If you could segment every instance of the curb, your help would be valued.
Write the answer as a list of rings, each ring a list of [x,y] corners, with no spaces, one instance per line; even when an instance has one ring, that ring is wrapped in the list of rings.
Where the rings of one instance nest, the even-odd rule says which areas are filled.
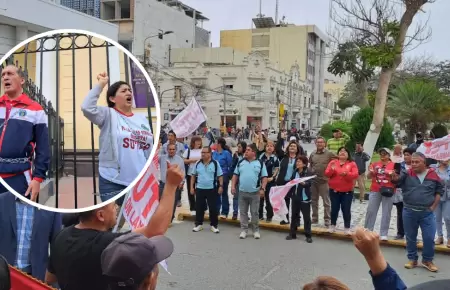
[[[328,238],[352,241],[351,237],[346,235],[342,232],[329,233],[325,228],[312,227],[312,235]],[[267,223],[264,221],[260,221],[259,224],[260,228],[276,231],[283,232],[288,232],[290,226],[271,223]],[[381,246],[389,246],[394,247],[405,248],[407,243],[403,240],[390,240],[386,241],[380,241]],[[450,248],[447,248],[446,245],[435,245],[435,253],[441,253],[450,254]],[[184,212],[180,212],[177,217],[178,220],[194,220],[194,216],[189,213]],[[224,223],[238,225],[240,224],[239,220],[233,220],[229,218],[225,219],[219,219],[220,223]],[[418,242],[418,249],[422,250],[423,246],[422,242]],[[304,233],[303,226],[297,231],[300,233]],[[209,220],[209,216],[205,214],[205,220]]]

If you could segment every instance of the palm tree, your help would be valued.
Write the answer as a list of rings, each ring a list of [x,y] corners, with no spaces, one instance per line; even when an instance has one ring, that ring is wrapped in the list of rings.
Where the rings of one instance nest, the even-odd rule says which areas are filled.
[[[391,91],[388,97],[387,109],[389,116],[397,120],[406,126],[409,141],[412,142],[414,138],[414,134],[418,132],[423,132],[427,130],[428,124],[441,121],[448,112],[450,99],[449,96],[440,91],[434,82],[421,79],[410,79],[399,85],[395,89]]]

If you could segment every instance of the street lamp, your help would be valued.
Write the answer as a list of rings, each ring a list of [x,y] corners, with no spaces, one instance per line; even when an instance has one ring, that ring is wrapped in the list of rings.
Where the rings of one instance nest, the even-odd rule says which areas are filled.
[[[147,40],[152,38],[157,37],[160,39],[163,39],[163,36],[166,35],[174,33],[173,31],[167,31],[159,30],[158,34],[152,35],[145,38],[143,44],[143,48],[144,58],[143,56],[144,67],[146,64],[146,53],[145,49]]]
[[[223,99],[224,97],[223,102],[224,109],[223,118],[223,125],[226,129],[226,93],[225,82],[224,78],[217,74],[214,75],[218,76],[222,80],[223,84],[222,88],[223,94]]]

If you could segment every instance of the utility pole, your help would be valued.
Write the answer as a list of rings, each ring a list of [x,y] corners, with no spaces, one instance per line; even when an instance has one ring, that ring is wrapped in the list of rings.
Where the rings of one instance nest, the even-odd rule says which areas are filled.
[[[288,80],[289,94],[289,119],[287,127],[287,130],[290,130],[290,127],[292,123],[293,119],[292,99],[292,78]]]
[[[226,122],[226,96],[225,83],[223,83],[223,105],[224,109],[223,118],[223,124],[226,130],[227,127]]]

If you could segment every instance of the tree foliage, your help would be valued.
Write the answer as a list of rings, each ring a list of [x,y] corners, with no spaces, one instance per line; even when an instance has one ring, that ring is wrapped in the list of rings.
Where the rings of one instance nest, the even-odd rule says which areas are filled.
[[[325,124],[321,127],[320,134],[323,137],[327,140],[333,137],[331,132],[335,129],[339,129],[343,132],[349,135],[351,134],[352,128],[350,122],[344,121],[336,121],[334,122]]]
[[[449,133],[447,127],[443,124],[435,124],[431,130],[431,134],[430,134],[432,138],[441,138],[447,136]]]

